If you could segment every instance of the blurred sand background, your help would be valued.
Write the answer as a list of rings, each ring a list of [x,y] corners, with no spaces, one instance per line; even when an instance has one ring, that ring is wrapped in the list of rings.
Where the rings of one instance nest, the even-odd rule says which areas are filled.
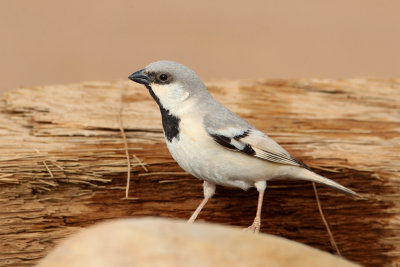
[[[191,67],[204,79],[283,78],[311,77],[332,78],[361,77],[400,77],[400,1],[393,0],[381,1],[376,0],[302,1],[260,1],[256,0],[238,1],[229,0],[211,1],[180,1],[84,0],[57,1],[51,0],[0,0],[0,69],[1,73],[0,92],[22,86],[68,83],[86,80],[105,80],[126,79],[129,74],[155,60],[168,59],[181,62]]]

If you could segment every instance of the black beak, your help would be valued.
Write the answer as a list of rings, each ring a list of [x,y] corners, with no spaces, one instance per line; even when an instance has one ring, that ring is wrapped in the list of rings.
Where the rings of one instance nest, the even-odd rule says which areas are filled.
[[[138,83],[146,85],[150,85],[149,84],[151,81],[149,76],[148,76],[144,73],[145,69],[143,69],[136,72],[135,72],[128,77],[131,80]]]

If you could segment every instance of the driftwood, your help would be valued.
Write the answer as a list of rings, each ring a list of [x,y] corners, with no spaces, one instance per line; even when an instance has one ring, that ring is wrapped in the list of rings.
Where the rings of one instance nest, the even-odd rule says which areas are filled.
[[[145,89],[128,82],[89,82],[81,84],[22,88],[6,93],[0,109],[0,266],[25,266],[34,264],[62,239],[81,228],[106,219],[121,217],[158,216],[187,219],[202,199],[201,182],[182,171],[169,154],[163,140],[159,111]],[[318,186],[319,195],[325,215],[342,255],[346,258],[370,266],[378,266],[399,263],[400,249],[399,209],[400,155],[400,80],[268,80],[207,83],[209,88],[216,98],[260,129],[268,133],[296,157],[307,163],[315,171],[348,187],[368,198],[364,200],[354,200],[328,188]],[[282,236],[333,253],[328,235],[320,216],[311,183],[297,181],[275,181],[269,183],[263,206],[262,232]],[[250,226],[256,210],[257,194],[255,190],[243,191],[218,187],[216,194],[201,213],[199,219],[220,224]],[[131,167],[129,198],[125,199],[126,180],[128,168],[123,139],[120,130],[120,91],[122,87],[122,120],[128,145]]]

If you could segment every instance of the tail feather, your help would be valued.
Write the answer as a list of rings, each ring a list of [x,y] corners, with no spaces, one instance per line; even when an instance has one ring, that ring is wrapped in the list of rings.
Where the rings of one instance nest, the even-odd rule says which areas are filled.
[[[349,196],[350,196],[361,198],[365,198],[363,197],[357,193],[329,179],[319,175],[311,171],[306,169],[302,169],[302,171],[296,178],[298,179],[310,181],[322,184],[332,188],[345,194]]]

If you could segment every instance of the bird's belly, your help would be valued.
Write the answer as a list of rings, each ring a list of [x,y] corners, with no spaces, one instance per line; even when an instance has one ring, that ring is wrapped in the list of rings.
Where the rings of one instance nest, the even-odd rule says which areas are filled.
[[[167,145],[172,156],[184,170],[198,178],[204,180],[225,186],[236,187],[247,189],[254,186],[255,182],[261,180],[268,180],[268,172],[273,171],[274,164],[268,168],[270,164],[265,161],[251,157],[240,152],[230,151],[224,148],[218,144],[210,137],[206,133],[202,134],[189,134],[183,130],[179,136],[179,141],[176,137],[170,142],[167,141]]]

